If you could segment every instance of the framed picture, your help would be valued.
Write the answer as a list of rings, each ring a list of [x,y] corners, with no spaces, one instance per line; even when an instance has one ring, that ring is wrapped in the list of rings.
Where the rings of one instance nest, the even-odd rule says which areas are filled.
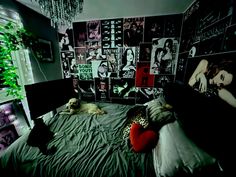
[[[52,53],[51,41],[43,39],[39,39],[39,47],[41,51],[41,56],[40,58],[42,62],[53,62],[54,60]]]

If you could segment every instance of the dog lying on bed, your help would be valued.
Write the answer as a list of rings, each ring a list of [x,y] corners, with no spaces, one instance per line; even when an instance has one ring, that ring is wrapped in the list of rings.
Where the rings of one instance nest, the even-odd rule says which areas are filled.
[[[64,111],[60,113],[63,114],[73,114],[81,112],[85,112],[85,113],[101,115],[106,114],[106,112],[98,107],[96,104],[90,103],[80,103],[78,99],[74,98],[71,98],[66,105],[66,110],[64,110]]]

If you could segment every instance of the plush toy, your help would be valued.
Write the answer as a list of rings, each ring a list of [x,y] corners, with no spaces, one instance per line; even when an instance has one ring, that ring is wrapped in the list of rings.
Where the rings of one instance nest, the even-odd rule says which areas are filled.
[[[130,134],[130,142],[132,146],[132,149],[136,152],[145,152],[149,151],[156,146],[158,140],[158,136],[156,132],[152,130],[148,129],[144,129],[141,124],[134,123],[131,125]]]

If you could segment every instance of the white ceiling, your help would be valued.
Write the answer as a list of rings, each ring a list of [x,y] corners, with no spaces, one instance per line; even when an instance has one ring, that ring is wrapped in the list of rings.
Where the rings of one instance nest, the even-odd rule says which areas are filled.
[[[105,19],[113,17],[117,17],[140,16],[163,15],[170,14],[181,13],[185,11],[195,0],[84,0],[84,7],[83,12],[76,17],[74,21],[83,21],[91,19]],[[40,13],[41,11],[39,5],[33,0],[15,0]]]

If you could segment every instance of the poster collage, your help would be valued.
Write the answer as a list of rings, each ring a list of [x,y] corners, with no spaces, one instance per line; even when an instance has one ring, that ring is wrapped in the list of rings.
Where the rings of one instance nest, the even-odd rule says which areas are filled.
[[[183,14],[174,14],[174,15],[122,18],[98,20],[79,22],[73,22],[71,27],[66,27],[58,31],[61,56],[61,60],[64,78],[73,78],[74,86],[80,94],[82,99],[88,101],[119,102],[123,103],[125,99],[129,99],[129,102],[133,104],[142,104],[157,97],[162,90],[164,84],[173,81],[175,76],[180,39],[180,34]]]
[[[236,81],[235,83],[236,72],[236,1],[227,0],[223,1],[219,0],[214,1],[215,6],[212,6],[212,0],[199,1],[199,0],[193,3],[186,11],[183,15],[183,22],[178,61],[176,71],[176,75],[175,80],[188,84],[196,90],[206,95],[207,97],[218,96],[224,101],[225,101],[235,108],[236,108]]]

